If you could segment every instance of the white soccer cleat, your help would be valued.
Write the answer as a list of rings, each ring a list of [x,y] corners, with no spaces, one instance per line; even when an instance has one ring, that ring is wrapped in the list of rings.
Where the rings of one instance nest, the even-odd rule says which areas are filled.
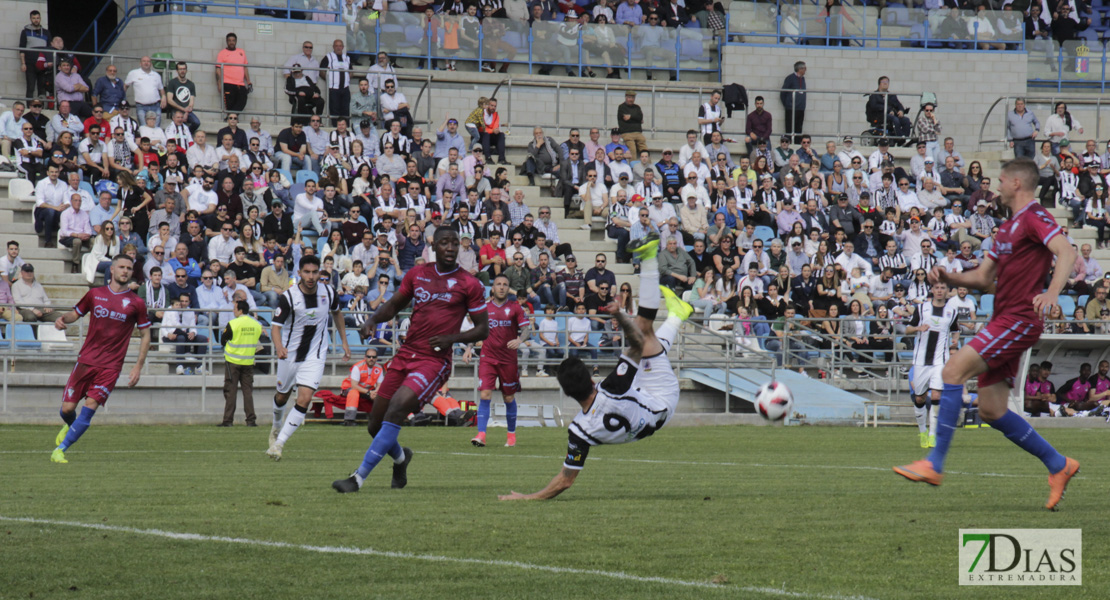
[[[266,453],[266,455],[273,459],[275,462],[281,460],[282,456],[283,446],[276,442],[272,443]]]
[[[272,427],[269,437],[268,442],[271,446],[276,443],[278,437],[280,432],[280,424],[276,427]]]

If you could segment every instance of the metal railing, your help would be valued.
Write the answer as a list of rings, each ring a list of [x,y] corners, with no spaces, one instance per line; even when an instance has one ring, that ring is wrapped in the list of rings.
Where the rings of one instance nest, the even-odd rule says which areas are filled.
[[[784,4],[748,2],[733,2],[729,4],[727,44],[785,45],[817,45],[852,49],[865,48],[975,51],[989,47],[999,51],[1025,51],[1024,25],[1020,12],[984,10],[982,14],[966,10],[929,10],[899,6],[880,9],[876,7],[848,5],[838,6],[836,12],[829,14],[821,3]]]
[[[1108,47],[1104,40],[1097,42],[1085,40],[1070,40],[1063,43],[1048,39],[1038,39],[1030,42],[1028,56],[1028,78],[1030,87],[1054,87],[1058,92],[1066,88],[1087,91],[1106,92],[1108,86],[1107,75]]]
[[[1025,100],[1027,109],[1037,116],[1043,130],[1047,118],[1052,115],[1057,102],[1065,102],[1069,112],[1076,121],[1083,126],[1082,134],[1077,129],[1065,136],[1072,141],[1074,151],[1082,153],[1082,143],[1089,139],[1103,140],[1110,136],[1110,119],[1103,119],[1102,109],[1110,109],[1110,103],[1100,96],[1089,97],[1070,95],[1066,97],[1030,96],[1003,96],[995,100],[985,113],[979,130],[977,143],[980,150],[985,146],[996,145],[1008,145],[1007,132],[1007,115],[1013,111],[1013,102],[1019,98]],[[1036,142],[1037,146],[1035,153],[1040,154],[1040,144],[1049,138],[1043,134]],[[1099,151],[1106,149],[1100,146]]]
[[[342,12],[327,9],[304,7],[305,0],[225,0],[214,2],[155,0],[123,0],[122,4],[112,0],[108,0],[72,47],[79,48],[83,42],[91,36],[93,53],[100,53],[110,48],[132,19],[137,18],[169,14],[202,14],[220,17],[289,20],[317,20],[317,15],[326,18],[326,22],[343,22]],[[113,30],[102,34],[98,23],[106,12],[122,10],[122,16]]]

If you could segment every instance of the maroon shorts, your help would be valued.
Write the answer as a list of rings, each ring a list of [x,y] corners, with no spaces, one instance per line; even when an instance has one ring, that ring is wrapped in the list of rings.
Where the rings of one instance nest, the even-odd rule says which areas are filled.
[[[78,363],[72,371],[64,391],[63,402],[79,403],[85,398],[91,398],[100,405],[104,405],[115,386],[119,378],[121,371],[114,369],[110,369]]]
[[[423,406],[434,399],[436,391],[448,380],[451,370],[451,358],[414,356],[396,356],[390,362],[376,396],[386,401],[390,400],[402,385],[413,391]]]
[[[983,388],[1003,381],[1012,388],[1017,377],[1020,360],[1024,352],[1038,341],[1043,330],[1043,323],[1006,316],[1001,316],[992,319],[968,344],[974,349],[987,364],[989,370],[978,377],[978,385]]]
[[[478,370],[480,385],[479,390],[484,391],[497,389],[496,384],[500,380],[500,391],[503,397],[515,396],[520,390],[519,372],[517,366],[505,363],[495,363],[481,359]]]

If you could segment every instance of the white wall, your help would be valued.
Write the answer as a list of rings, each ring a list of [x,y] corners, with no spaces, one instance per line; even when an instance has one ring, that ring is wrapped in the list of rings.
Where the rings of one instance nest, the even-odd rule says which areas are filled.
[[[916,114],[918,95],[923,92],[936,93],[943,135],[955,137],[958,148],[973,149],[985,112],[999,96],[1025,94],[1027,84],[1027,56],[1022,53],[981,52],[969,53],[881,50],[846,50],[807,46],[779,46],[774,48],[750,46],[727,46],[723,55],[722,80],[727,83],[736,82],[750,89],[776,90],[781,88],[784,78],[792,72],[794,62],[800,60],[807,62],[807,87],[811,90],[834,90],[848,92],[842,96],[810,94],[807,99],[805,131],[823,133],[836,132],[838,115],[841,120],[840,130],[857,134],[868,127],[864,113],[866,99],[863,94],[874,90],[879,75],[891,77],[891,91]],[[765,94],[767,110],[773,113],[775,132],[781,131],[784,112],[777,93]],[[825,136],[815,136],[814,146],[822,150]],[[838,111],[838,100],[843,103]]]

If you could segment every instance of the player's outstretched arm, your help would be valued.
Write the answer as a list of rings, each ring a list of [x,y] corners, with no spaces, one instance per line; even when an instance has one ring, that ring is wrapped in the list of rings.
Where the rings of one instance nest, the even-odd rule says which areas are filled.
[[[80,319],[80,315],[74,310],[70,310],[64,314],[55,321],[55,329],[62,331],[66,330],[68,324],[71,324]]]
[[[150,346],[151,342],[151,327],[145,327],[140,330],[141,341],[139,350],[139,354],[135,365],[130,372],[128,386],[133,387],[139,382],[141,375]]]
[[[343,361],[348,361],[350,358],[350,350],[345,331],[345,321],[341,310],[337,310],[332,313],[332,318],[335,323],[336,328],[344,354],[343,355]]]
[[[575,480],[579,471],[575,469],[571,469],[563,467],[559,473],[553,478],[545,488],[533,494],[523,494],[516,492],[512,492],[507,495],[499,495],[499,500],[544,500],[553,498],[560,494],[571,487]]]
[[[369,338],[378,323],[387,323],[391,320],[402,310],[407,307],[412,297],[401,293],[399,289],[385,302],[378,307],[363,324],[360,331],[363,338]]]
[[[644,337],[643,332],[630,316],[620,309],[618,304],[615,302],[606,307],[606,311],[616,319],[624,334],[626,343],[630,350],[638,354],[642,353],[644,342]]]
[[[1057,305],[1059,293],[1063,290],[1072,271],[1077,255],[1075,250],[1064,235],[1055,235],[1048,245],[1048,249],[1056,256],[1053,276],[1046,291],[1034,297],[1033,301],[1034,309],[1042,318],[1046,318],[1052,307]]]

